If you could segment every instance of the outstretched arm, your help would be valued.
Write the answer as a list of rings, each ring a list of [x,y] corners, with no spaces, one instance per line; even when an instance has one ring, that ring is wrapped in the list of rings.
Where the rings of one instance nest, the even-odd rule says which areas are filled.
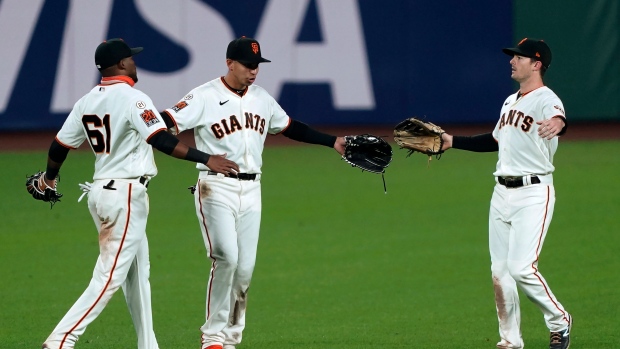
[[[291,122],[287,129],[282,132],[283,135],[291,139],[301,142],[313,144],[318,144],[334,148],[341,156],[344,152],[345,141],[343,137],[338,137],[320,132],[312,128],[306,124],[293,119],[291,119]]]
[[[442,148],[444,151],[451,148],[466,150],[476,152],[494,152],[499,150],[498,144],[491,134],[493,133],[488,133],[471,136],[453,136],[443,132],[442,137],[444,142]]]
[[[194,148],[192,148],[181,142],[175,137],[169,133],[163,130],[154,134],[148,141],[153,147],[173,157],[193,162],[205,164],[207,166],[213,171],[227,175],[230,173],[239,173],[239,168],[237,164],[225,158],[226,154],[220,155],[213,155],[202,152]]]

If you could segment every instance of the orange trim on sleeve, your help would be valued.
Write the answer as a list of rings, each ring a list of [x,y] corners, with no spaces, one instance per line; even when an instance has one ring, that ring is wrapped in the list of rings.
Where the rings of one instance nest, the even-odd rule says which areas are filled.
[[[146,139],[147,143],[148,143],[153,136],[158,133],[162,131],[166,132],[167,130],[166,128],[162,128],[160,129],[159,129],[150,134],[148,138]]]
[[[274,134],[275,135],[281,134],[282,133],[287,130],[290,125],[291,125],[292,119],[290,116],[288,119],[288,122],[286,126],[280,131]]]
[[[56,135],[55,139],[57,143],[66,148],[71,150],[72,149],[77,149],[77,148],[69,146],[60,141]]]

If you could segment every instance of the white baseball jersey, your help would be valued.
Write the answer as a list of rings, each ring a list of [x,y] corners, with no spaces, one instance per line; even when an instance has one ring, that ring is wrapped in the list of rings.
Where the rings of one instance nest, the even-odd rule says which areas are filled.
[[[262,153],[267,133],[276,134],[287,128],[290,122],[290,118],[273,97],[262,88],[256,85],[250,85],[242,96],[230,89],[221,76],[194,89],[172,108],[166,110],[172,117],[177,126],[172,132],[177,134],[185,130],[194,129],[196,146],[198,150],[215,155],[227,154],[226,158],[238,164],[241,173],[261,173],[262,159]],[[201,170],[208,170],[208,166],[198,163],[197,168]]]
[[[159,114],[150,98],[142,92],[132,87],[134,82],[128,77],[118,76],[109,78],[103,78],[101,83],[76,102],[70,114],[56,137],[58,142],[70,148],[77,148],[87,139],[96,157],[94,179],[135,178],[142,176],[152,177],[158,173],[154,160],[152,147],[146,142],[155,132],[166,129],[165,123]]]
[[[531,174],[537,174],[544,175],[554,172],[553,157],[558,145],[558,137],[548,140],[539,136],[536,122],[550,119],[555,116],[565,117],[564,107],[558,96],[548,87],[544,86],[520,96],[516,93],[508,97],[502,107],[499,120],[493,132],[493,136],[499,143],[499,158],[494,176],[523,176]]]
[[[57,141],[67,147],[77,148],[87,139],[96,156],[94,179],[88,190],[88,207],[99,234],[98,239],[100,250],[90,283],[84,292],[61,320],[42,346],[49,349],[71,348],[86,329],[102,312],[117,290],[122,287],[138,339],[138,349],[159,349],[154,333],[151,309],[151,292],[149,279],[150,267],[146,229],[149,207],[146,184],[137,179],[142,176],[155,176],[157,172],[151,147],[145,140],[158,131],[166,131],[165,123],[154,107],[149,97],[133,88],[134,81],[125,76],[104,77],[101,83],[78,101],[56,137]]]
[[[498,347],[523,348],[523,340],[520,328],[521,318],[518,289],[522,291],[544,314],[546,325],[550,331],[560,331],[567,327],[570,322],[570,316],[554,294],[538,269],[539,256],[553,216],[555,201],[555,190],[553,184],[553,157],[558,145],[558,136],[549,141],[538,134],[538,122],[565,115],[563,106],[556,94],[547,87],[543,86],[523,95],[516,93],[508,97],[502,106],[500,119],[493,132],[493,136],[499,143],[499,158],[494,175],[504,177],[524,177],[523,186],[515,188],[506,187],[498,182],[494,187],[489,214],[489,246],[491,258],[491,266],[499,326],[500,341]],[[529,184],[530,175],[536,175],[539,180],[538,184]]]

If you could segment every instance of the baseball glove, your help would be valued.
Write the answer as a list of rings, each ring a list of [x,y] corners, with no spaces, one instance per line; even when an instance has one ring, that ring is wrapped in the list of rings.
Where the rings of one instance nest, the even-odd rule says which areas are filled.
[[[392,148],[385,140],[379,137],[368,134],[345,136],[345,151],[342,157],[346,162],[365,171],[380,174],[384,173],[392,159]]]
[[[57,192],[56,187],[57,182],[58,178],[54,179],[54,186],[52,187],[48,186],[42,178],[45,174],[45,172],[38,172],[35,174],[27,177],[26,186],[27,190],[34,199],[46,202],[50,202],[52,207],[56,202],[60,201],[60,199],[63,195]]]
[[[408,118],[396,125],[394,131],[394,139],[401,149],[405,149],[409,150],[408,156],[415,152],[419,152],[429,156],[436,155],[438,156],[444,152],[442,149],[443,143],[442,134],[446,132],[440,127],[430,122],[425,122],[416,118]]]

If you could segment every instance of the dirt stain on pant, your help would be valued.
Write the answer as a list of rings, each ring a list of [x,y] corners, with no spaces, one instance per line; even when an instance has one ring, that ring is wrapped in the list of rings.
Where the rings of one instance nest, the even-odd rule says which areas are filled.
[[[100,229],[99,236],[99,242],[102,258],[108,254],[109,250],[109,243],[111,236],[113,232],[113,226],[115,225],[110,222],[103,222]]]
[[[496,276],[493,276],[493,283],[495,295],[495,300],[497,309],[498,317],[501,323],[506,323],[508,316],[503,290],[501,286],[500,281]]]
[[[232,310],[230,319],[229,324],[231,326],[238,324],[238,322],[242,315],[245,311],[247,303],[247,294],[249,289],[245,289],[247,290],[244,292],[240,292],[234,305],[233,310]]]
[[[208,186],[206,182],[202,181],[201,180],[199,184],[200,192],[200,196],[203,197],[207,197],[209,196],[211,192],[211,188]]]

